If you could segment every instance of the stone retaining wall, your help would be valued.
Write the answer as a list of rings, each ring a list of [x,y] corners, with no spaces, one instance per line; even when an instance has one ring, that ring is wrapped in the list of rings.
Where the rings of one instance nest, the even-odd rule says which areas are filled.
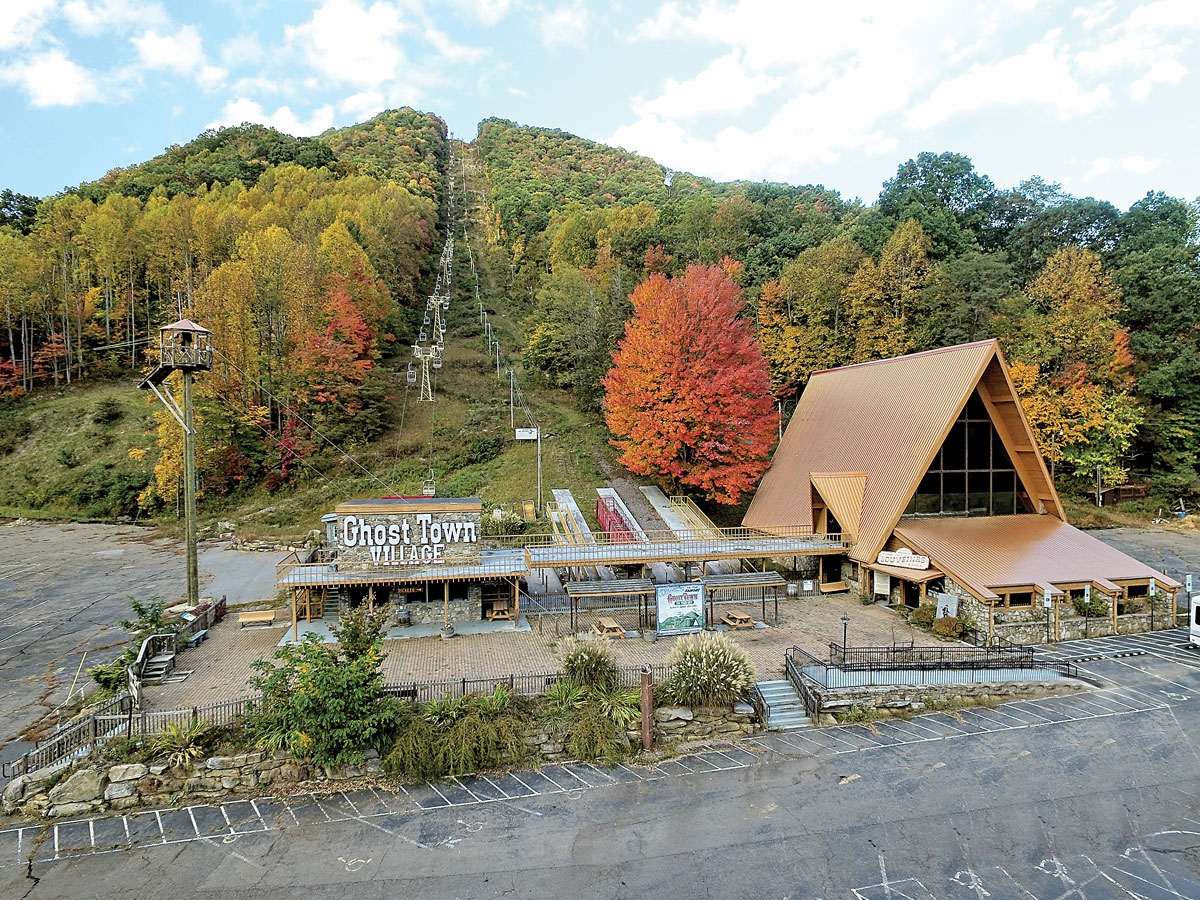
[[[47,790],[43,787],[57,775],[45,769],[12,780],[1,795],[4,814],[17,813],[54,818],[82,816],[139,806],[168,807],[185,798],[189,802],[213,801],[278,785],[289,785],[307,781],[336,781],[376,776],[383,772],[378,752],[368,749],[363,765],[322,767],[292,757],[286,750],[273,753],[260,751],[225,757],[212,757],[186,771],[161,764],[128,763],[109,766],[86,766],[75,769]],[[662,707],[655,711],[655,742],[660,745],[705,738],[735,740],[757,730],[752,707],[740,703],[733,709],[691,709],[684,707]],[[526,735],[526,743],[540,762],[560,762],[566,759],[566,736],[553,734],[539,724],[533,724]],[[640,730],[630,730],[626,735],[629,747],[640,747]]]
[[[905,714],[919,712],[930,708],[955,707],[1055,695],[1072,694],[1084,690],[1086,686],[1075,681],[1052,681],[1048,682],[1006,682],[911,686],[865,686],[833,689],[812,686],[820,704],[821,724],[832,724],[830,716],[846,712],[855,707],[864,712],[887,714],[893,712]]]

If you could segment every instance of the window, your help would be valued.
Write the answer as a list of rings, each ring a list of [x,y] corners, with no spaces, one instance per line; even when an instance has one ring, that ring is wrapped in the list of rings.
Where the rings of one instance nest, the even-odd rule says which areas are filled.
[[[1007,606],[1012,607],[1031,607],[1033,604],[1033,596],[1032,592],[1015,592],[1007,595]]]

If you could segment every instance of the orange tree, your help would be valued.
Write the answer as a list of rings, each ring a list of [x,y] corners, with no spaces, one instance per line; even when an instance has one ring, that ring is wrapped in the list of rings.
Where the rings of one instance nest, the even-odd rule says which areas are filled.
[[[668,489],[681,485],[698,489],[715,501],[735,505],[766,470],[778,422],[771,395],[767,365],[749,324],[739,316],[745,304],[741,289],[731,280],[739,265],[728,259],[720,266],[690,265],[682,276],[671,279],[656,273],[640,284],[631,297],[635,312],[613,357],[614,365],[604,380],[606,422],[613,435],[611,443],[622,451],[620,461],[629,471],[658,478]]]

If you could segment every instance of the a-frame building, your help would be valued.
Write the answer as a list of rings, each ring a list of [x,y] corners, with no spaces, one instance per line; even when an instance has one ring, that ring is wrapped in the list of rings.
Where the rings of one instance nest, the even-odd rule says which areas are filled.
[[[996,623],[1050,629],[1051,614],[1044,610],[1044,597],[1051,595],[1055,636],[1066,637],[1059,612],[1084,596],[1108,599],[1114,631],[1119,610],[1151,605],[1133,602],[1152,591],[1173,596],[1180,583],[1066,524],[1064,512],[1022,409],[997,341],[989,340],[815,373],[806,387],[770,467],[742,522],[757,529],[800,525],[824,534],[841,533],[851,544],[839,571],[822,571],[822,582],[838,582],[912,606],[934,596],[996,630]],[[1159,626],[1175,606],[1162,604]],[[1014,637],[1029,638],[1015,627]]]

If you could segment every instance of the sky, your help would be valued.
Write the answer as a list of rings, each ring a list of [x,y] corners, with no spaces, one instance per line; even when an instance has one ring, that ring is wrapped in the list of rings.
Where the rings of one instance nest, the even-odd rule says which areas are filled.
[[[606,0],[191,0],[0,0],[0,187],[41,197],[144,160],[211,128],[251,121],[303,136],[362,121],[384,109],[409,106],[442,116],[455,137],[473,140],[479,122],[491,116],[564,131],[650,156],[666,167],[716,179],[819,184],[870,203],[901,163],[924,151],[961,153],[1003,190],[1037,174],[1074,195],[1109,200],[1123,210],[1153,189],[1193,201],[1200,195],[1200,50],[1200,0],[726,0]]]

